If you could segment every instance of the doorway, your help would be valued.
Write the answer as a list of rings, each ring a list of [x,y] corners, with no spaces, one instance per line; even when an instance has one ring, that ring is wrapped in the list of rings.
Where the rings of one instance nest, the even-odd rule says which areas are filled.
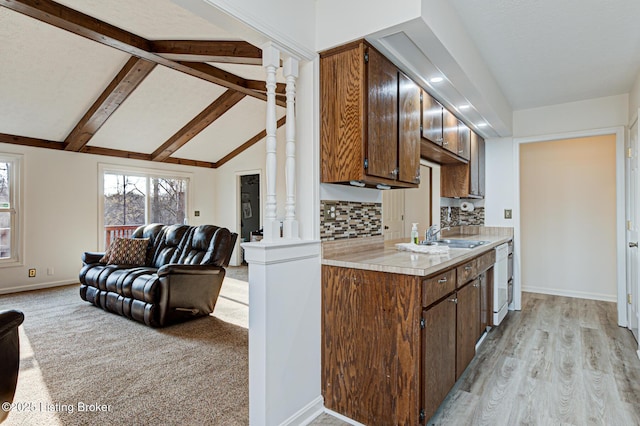
[[[617,301],[617,267],[616,250],[617,242],[616,134],[603,135],[544,141],[520,145],[520,220],[521,274],[522,290],[550,294],[599,300]]]
[[[240,213],[240,242],[251,242],[251,233],[259,230],[261,226],[260,208],[261,204],[260,199],[260,175],[256,173],[257,174],[240,175],[240,194],[238,210]],[[244,263],[244,256],[242,256],[241,263]]]

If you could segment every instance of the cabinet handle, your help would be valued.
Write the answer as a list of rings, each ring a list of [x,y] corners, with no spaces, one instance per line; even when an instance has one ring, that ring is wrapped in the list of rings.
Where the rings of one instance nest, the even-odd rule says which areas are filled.
[[[467,265],[467,266],[464,267],[464,270],[467,271],[471,271],[472,269],[472,267]]]
[[[473,287],[478,288],[479,287],[479,283],[475,283],[474,282]]]
[[[443,138],[442,137],[438,137],[436,140],[436,142],[443,142]]]
[[[448,146],[448,142],[447,141],[443,141],[443,146]]]
[[[456,304],[458,303],[458,299],[456,298],[452,298],[447,300],[450,302],[452,302]]]
[[[438,283],[446,283],[447,281],[447,277],[445,277],[440,279],[439,278]]]

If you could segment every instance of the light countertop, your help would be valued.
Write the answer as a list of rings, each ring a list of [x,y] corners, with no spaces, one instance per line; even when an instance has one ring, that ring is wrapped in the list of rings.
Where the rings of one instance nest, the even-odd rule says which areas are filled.
[[[395,247],[395,243],[406,243],[408,239],[385,241],[377,240],[368,246],[360,243],[357,249],[335,252],[324,250],[321,264],[342,267],[419,276],[427,276],[435,274],[443,270],[466,261],[493,249],[499,245],[512,240],[512,234],[508,232],[491,232],[489,227],[486,232],[481,228],[475,228],[479,233],[474,234],[449,232],[443,238],[452,239],[479,240],[488,241],[488,243],[472,249],[458,249],[450,248],[447,254],[429,254],[400,251]]]

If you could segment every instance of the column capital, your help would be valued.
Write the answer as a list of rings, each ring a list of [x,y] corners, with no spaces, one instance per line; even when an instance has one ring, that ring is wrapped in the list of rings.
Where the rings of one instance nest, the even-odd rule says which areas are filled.
[[[285,77],[287,77],[291,76],[297,78],[299,73],[299,62],[297,58],[291,57],[287,57],[284,61],[283,69],[283,73]]]
[[[280,50],[273,43],[269,42],[261,46],[262,52],[262,66],[266,68],[271,66],[276,68],[280,68]]]

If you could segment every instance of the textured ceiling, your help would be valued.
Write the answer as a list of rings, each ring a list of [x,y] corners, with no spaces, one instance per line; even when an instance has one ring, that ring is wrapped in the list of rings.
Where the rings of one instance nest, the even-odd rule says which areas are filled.
[[[451,0],[468,32],[478,48],[514,110],[536,107],[599,97],[628,93],[640,69],[640,0]]]

